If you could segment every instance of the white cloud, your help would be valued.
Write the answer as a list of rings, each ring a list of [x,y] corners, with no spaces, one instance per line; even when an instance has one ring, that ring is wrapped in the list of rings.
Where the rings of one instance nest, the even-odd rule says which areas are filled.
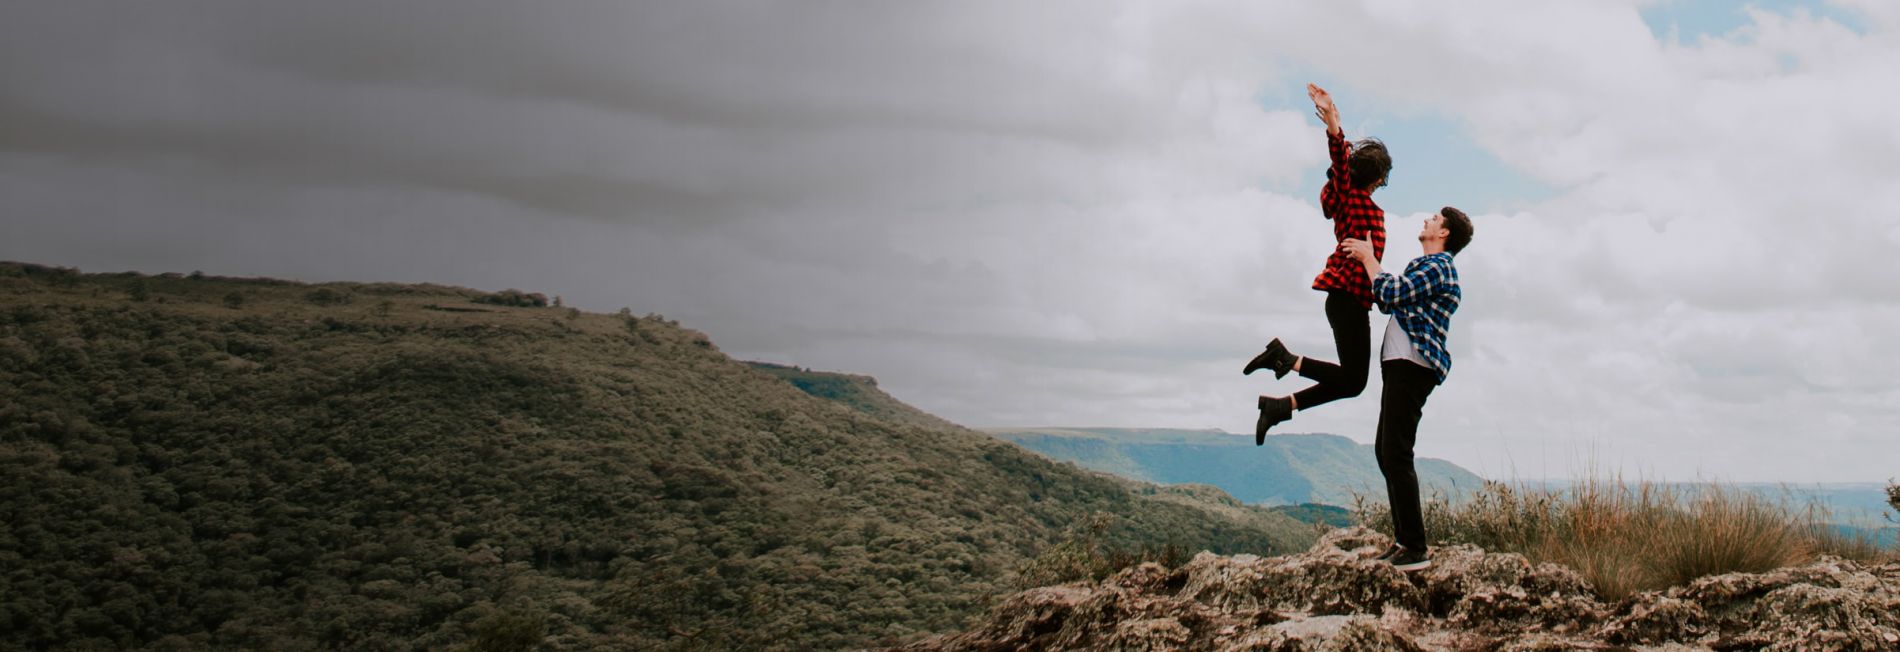
[[[1568,474],[1584,456],[1679,477],[1876,480],[1891,475],[1900,406],[1885,376],[1900,358],[1884,328],[1900,315],[1900,285],[1880,261],[1898,244],[1900,94],[1885,78],[1900,65],[1900,15],[1881,2],[1839,3],[1866,16],[1864,34],[1808,14],[1751,10],[1747,27],[1717,39],[1658,40],[1630,2],[1489,2],[1449,10],[1418,2],[1304,3],[598,3],[550,9],[509,3],[126,6],[78,3],[0,8],[0,116],[19,128],[0,131],[0,257],[88,267],[439,282],[550,291],[589,308],[664,312],[706,332],[733,354],[873,374],[900,397],[967,424],[1251,427],[1253,394],[1303,386],[1240,376],[1237,368],[1273,335],[1319,357],[1332,342],[1310,283],[1332,238],[1311,197],[1283,194],[1324,165],[1323,142],[1291,75],[1318,74],[1368,102],[1343,106],[1350,128],[1378,127],[1394,115],[1440,115],[1508,166],[1553,186],[1554,196],[1506,214],[1478,214],[1478,239],[1461,261],[1467,293],[1454,333],[1455,374],[1428,407],[1420,451],[1492,473]],[[1371,396],[1301,415],[1290,427],[1370,438],[1377,403]],[[1390,267],[1414,255],[1418,215],[1391,215]],[[1432,152],[1399,152],[1400,165],[1432,165]]]

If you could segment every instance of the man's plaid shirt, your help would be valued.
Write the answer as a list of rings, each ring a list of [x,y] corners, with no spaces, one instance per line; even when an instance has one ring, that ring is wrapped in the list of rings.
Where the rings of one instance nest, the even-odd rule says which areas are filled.
[[[1452,254],[1440,252],[1419,257],[1409,263],[1401,276],[1383,273],[1371,281],[1372,290],[1382,312],[1393,315],[1421,357],[1432,363],[1439,382],[1443,382],[1452,366],[1446,343],[1451,317],[1461,302],[1461,290]]]
[[[1359,188],[1350,174],[1347,145],[1342,134],[1334,134],[1329,130],[1327,134],[1331,162],[1328,171],[1328,181],[1321,191],[1321,205],[1324,216],[1333,221],[1336,243],[1352,238],[1370,241],[1376,258],[1382,261],[1385,244],[1385,222],[1383,210],[1372,200],[1370,190]],[[1358,300],[1362,308],[1370,309],[1373,303],[1371,287],[1363,266],[1351,256],[1336,249],[1326,260],[1325,268],[1314,280],[1312,289],[1326,291],[1342,291]]]

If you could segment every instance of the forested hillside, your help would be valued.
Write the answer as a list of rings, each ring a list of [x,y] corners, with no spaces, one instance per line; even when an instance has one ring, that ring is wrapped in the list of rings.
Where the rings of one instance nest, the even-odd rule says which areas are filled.
[[[970,430],[880,417],[814,396],[724,355],[704,336],[658,316],[584,314],[538,295],[423,285],[322,284],[193,276],[87,275],[63,269],[0,262],[0,515],[0,648],[307,649],[828,649],[897,642],[959,627],[990,596],[1010,591],[1014,572],[1085,524],[1109,548],[1271,553],[1305,548],[1311,536],[1285,519],[1239,506],[1223,495],[1193,498],[1060,465]]]

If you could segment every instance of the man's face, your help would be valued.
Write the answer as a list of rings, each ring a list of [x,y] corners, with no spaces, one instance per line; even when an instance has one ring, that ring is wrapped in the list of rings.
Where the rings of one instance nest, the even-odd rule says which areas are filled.
[[[1418,237],[1420,241],[1424,241],[1434,238],[1438,238],[1443,239],[1448,237],[1449,232],[1445,225],[1445,218],[1440,214],[1436,214],[1426,219]]]

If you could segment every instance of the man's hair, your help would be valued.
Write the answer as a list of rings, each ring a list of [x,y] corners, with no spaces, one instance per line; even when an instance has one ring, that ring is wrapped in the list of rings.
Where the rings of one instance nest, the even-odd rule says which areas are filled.
[[[1354,183],[1362,189],[1369,190],[1387,177],[1392,167],[1390,155],[1383,142],[1374,138],[1366,138],[1355,142],[1347,160],[1348,168]]]
[[[1455,255],[1468,245],[1474,234],[1474,228],[1471,221],[1467,215],[1454,207],[1446,206],[1441,209],[1440,213],[1444,218],[1444,226],[1450,232],[1446,242],[1446,250]]]

